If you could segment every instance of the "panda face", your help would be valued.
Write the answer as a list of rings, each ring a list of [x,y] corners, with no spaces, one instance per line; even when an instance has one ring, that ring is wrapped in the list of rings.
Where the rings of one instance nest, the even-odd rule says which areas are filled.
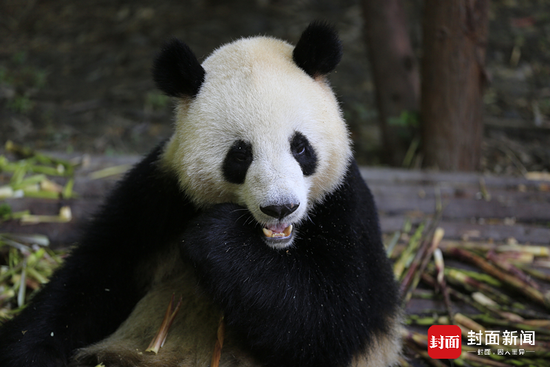
[[[282,41],[270,38],[259,37],[240,40],[219,49],[203,62],[205,77],[198,93],[192,98],[185,97],[178,100],[175,132],[165,151],[164,162],[177,173],[184,192],[201,208],[218,203],[233,202],[246,207],[264,230],[260,233],[267,244],[275,248],[289,247],[310,209],[341,183],[351,155],[348,133],[335,98],[324,77],[313,78],[296,65],[292,57],[293,47]]]
[[[249,209],[258,222],[263,224],[263,234],[266,242],[273,247],[283,247],[289,245],[293,237],[293,225],[303,217],[307,208],[309,185],[307,178],[314,173],[317,162],[315,151],[305,136],[299,132],[294,132],[285,142],[274,139],[270,142],[272,146],[260,145],[239,139],[232,144],[225,157],[222,165],[223,177],[227,182],[237,185],[237,201]],[[287,148],[281,151],[281,147]]]

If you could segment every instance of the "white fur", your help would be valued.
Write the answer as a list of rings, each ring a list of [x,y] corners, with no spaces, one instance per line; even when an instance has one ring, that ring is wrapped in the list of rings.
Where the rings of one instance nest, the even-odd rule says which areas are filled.
[[[332,192],[342,182],[351,154],[348,133],[337,102],[325,78],[312,79],[292,61],[292,46],[280,40],[264,37],[256,37],[239,40],[220,48],[204,61],[203,66],[206,72],[205,80],[196,99],[182,98],[177,103],[176,130],[164,154],[164,163],[179,174],[180,184],[196,205],[203,207],[218,203],[233,202],[247,207],[259,223],[271,225],[278,221],[260,211],[261,206],[293,202],[300,202],[298,209],[284,220],[286,224],[297,223],[306,216],[313,203],[321,202],[326,194]],[[240,185],[227,182],[223,177],[222,166],[226,153],[234,142],[241,139],[252,144],[253,161],[247,173],[245,183]],[[290,150],[290,139],[296,131],[305,135],[317,154],[319,164],[313,176],[305,177]]]

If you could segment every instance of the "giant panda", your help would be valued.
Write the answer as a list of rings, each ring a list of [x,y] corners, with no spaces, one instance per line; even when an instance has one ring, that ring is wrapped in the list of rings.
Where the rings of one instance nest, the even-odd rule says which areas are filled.
[[[341,43],[333,27],[323,22],[314,22],[306,28],[296,46],[270,37],[243,38],[217,49],[201,65],[188,46],[178,40],[169,41],[157,56],[152,72],[158,87],[176,101],[174,135],[151,152],[122,179],[90,223],[79,244],[56,273],[19,316],[5,323],[0,330],[0,367],[50,367],[209,366],[222,316],[226,331],[219,365],[223,367],[301,367],[394,366],[400,354],[400,313],[398,291],[382,243],[375,203],[352,157],[349,135],[338,104],[326,77],[341,60]],[[163,347],[155,354],[144,351],[160,327],[173,296],[182,300]]]

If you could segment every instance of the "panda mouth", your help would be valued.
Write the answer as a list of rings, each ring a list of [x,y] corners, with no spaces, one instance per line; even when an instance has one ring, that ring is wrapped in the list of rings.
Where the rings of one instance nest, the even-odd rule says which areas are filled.
[[[291,236],[293,231],[293,227],[294,226],[290,225],[287,226],[283,224],[284,225],[280,225],[265,227],[263,229],[264,236],[268,238],[287,238]]]
[[[275,247],[284,247],[288,243],[289,243],[293,236],[293,225],[287,225],[282,223],[280,224],[267,226],[262,229],[264,238],[269,245]]]

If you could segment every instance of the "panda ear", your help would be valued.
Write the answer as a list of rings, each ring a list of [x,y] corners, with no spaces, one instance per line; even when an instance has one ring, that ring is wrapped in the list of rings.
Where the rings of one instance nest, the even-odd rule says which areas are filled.
[[[169,96],[178,97],[189,96],[193,97],[197,95],[204,80],[205,76],[205,71],[190,48],[183,42],[177,39],[173,39],[166,43],[157,56],[154,63],[153,70],[153,78],[158,88]]]
[[[293,59],[296,64],[308,74],[314,78],[321,75],[325,75],[334,70],[337,65],[340,61],[342,56],[342,44],[335,29],[326,22],[319,21],[315,21],[308,26],[302,34],[293,52]]]

